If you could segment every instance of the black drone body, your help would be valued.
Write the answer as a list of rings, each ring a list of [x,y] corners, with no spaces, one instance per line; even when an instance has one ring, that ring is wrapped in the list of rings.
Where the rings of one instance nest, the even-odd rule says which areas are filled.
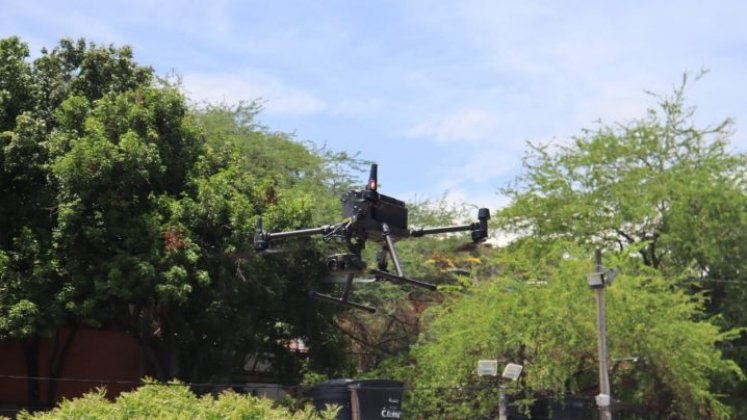
[[[441,227],[412,229],[408,227],[408,209],[403,201],[378,193],[377,164],[372,164],[368,185],[362,190],[356,190],[345,193],[341,198],[343,219],[340,223],[313,228],[281,232],[267,232],[263,229],[261,218],[258,218],[254,240],[254,249],[259,252],[269,249],[272,241],[286,238],[322,235],[324,240],[339,239],[347,248],[347,253],[333,255],[327,258],[327,267],[331,274],[346,277],[342,296],[338,298],[316,292],[311,293],[312,297],[329,302],[367,311],[373,313],[376,309],[348,300],[355,276],[371,275],[377,280],[386,280],[436,290],[436,285],[405,277],[400,260],[395,248],[395,240],[421,237],[427,235],[470,231],[473,242],[481,242],[487,239],[488,231],[489,210],[485,208],[478,209],[478,221],[470,224]],[[377,269],[367,269],[361,254],[367,240],[379,243],[382,248],[377,257]],[[388,261],[390,257],[394,264],[396,273],[388,272]]]

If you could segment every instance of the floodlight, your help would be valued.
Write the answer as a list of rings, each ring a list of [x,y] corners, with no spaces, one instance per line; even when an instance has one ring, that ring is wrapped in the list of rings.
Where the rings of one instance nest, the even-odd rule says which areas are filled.
[[[497,360],[478,360],[478,370],[477,372],[479,376],[497,376],[498,364]]]
[[[587,282],[591,288],[599,288],[604,287],[604,273],[595,272],[594,273],[590,273],[587,277]]]
[[[522,365],[512,363],[508,363],[505,367],[502,376],[503,379],[514,380],[518,379],[523,369]]]

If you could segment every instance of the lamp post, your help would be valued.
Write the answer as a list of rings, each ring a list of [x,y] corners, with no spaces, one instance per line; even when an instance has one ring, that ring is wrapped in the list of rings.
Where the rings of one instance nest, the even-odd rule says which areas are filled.
[[[612,420],[610,405],[611,401],[611,394],[608,370],[608,354],[606,338],[606,312],[604,296],[604,290],[606,285],[611,284],[617,273],[616,271],[611,271],[606,275],[602,264],[601,249],[595,250],[596,271],[587,276],[587,281],[590,287],[595,291],[596,305],[596,313],[598,333],[599,382],[600,392],[595,398],[600,414],[600,419],[605,420]]]
[[[507,420],[507,407],[506,390],[507,382],[517,380],[524,366],[512,363],[508,363],[504,369],[501,378],[499,386],[499,420]]]
[[[505,367],[499,380],[499,420],[507,420],[507,407],[506,388],[508,382],[518,379],[523,369],[522,365],[512,363],[508,363]],[[498,360],[480,360],[478,363],[478,376],[497,376],[498,368],[497,370]]]

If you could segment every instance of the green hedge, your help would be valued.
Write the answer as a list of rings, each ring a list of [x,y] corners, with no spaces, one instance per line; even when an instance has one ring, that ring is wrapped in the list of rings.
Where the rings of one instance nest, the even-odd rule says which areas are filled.
[[[18,418],[22,420],[33,419],[178,419],[241,419],[274,420],[330,420],[336,418],[337,409],[329,409],[319,414],[310,406],[294,412],[284,407],[275,406],[272,400],[241,394],[231,391],[222,392],[217,398],[211,395],[197,396],[187,386],[178,383],[162,384],[149,383],[131,392],[121,393],[114,402],[106,398],[106,389],[100,389],[73,400],[64,400],[53,411],[32,413],[22,412]]]

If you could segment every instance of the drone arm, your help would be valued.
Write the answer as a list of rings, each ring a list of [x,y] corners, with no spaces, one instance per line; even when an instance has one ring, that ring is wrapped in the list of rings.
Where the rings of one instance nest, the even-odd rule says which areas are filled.
[[[443,227],[423,228],[410,229],[409,236],[414,237],[422,237],[428,235],[440,234],[445,233],[449,233],[460,232],[473,230],[476,224],[471,224],[452,226]]]
[[[338,229],[345,227],[347,223],[345,222],[333,225],[325,225],[320,227],[288,231],[280,232],[267,232],[263,230],[261,217],[257,218],[254,241],[254,248],[258,251],[263,251],[269,248],[271,241],[288,238],[299,237],[305,237],[317,235],[327,235]]]
[[[296,237],[304,237],[316,235],[325,235],[333,230],[333,226],[329,225],[325,225],[317,228],[312,228],[289,231],[270,233],[265,233],[267,240],[275,240]]]
[[[411,229],[409,231],[409,236],[417,238],[427,235],[468,231],[471,231],[473,241],[478,242],[484,241],[488,235],[488,221],[490,218],[490,214],[488,208],[482,208],[478,210],[478,221],[470,224],[442,227]]]

